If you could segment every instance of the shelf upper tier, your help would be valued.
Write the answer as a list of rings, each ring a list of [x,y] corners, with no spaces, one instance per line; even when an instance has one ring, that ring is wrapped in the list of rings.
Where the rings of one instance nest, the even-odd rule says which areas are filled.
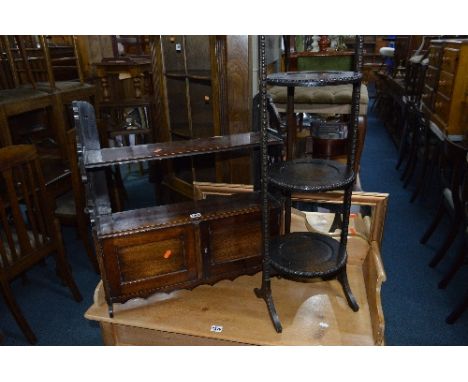
[[[285,275],[299,277],[319,277],[330,276],[336,273],[346,265],[346,251],[340,257],[340,243],[331,237],[324,234],[313,232],[295,232],[273,238],[270,242],[270,256],[271,264],[276,270]]]
[[[362,76],[361,72],[341,71],[324,71],[320,72],[314,71],[300,71],[296,72],[283,72],[270,74],[267,78],[267,83],[271,85],[294,87],[296,86],[309,87],[326,86],[330,85],[347,84],[355,83],[361,80]]]
[[[86,150],[84,153],[84,163],[86,168],[99,168],[118,164],[167,159],[211,153],[244,149],[254,147],[260,145],[260,133],[245,133],[211,137],[180,141],[147,144],[131,146],[109,148],[105,148],[98,150]],[[284,142],[280,139],[270,134],[268,135],[268,145],[278,145]]]
[[[269,170],[268,177],[269,182],[280,188],[287,189],[292,191],[313,192],[320,192],[344,188],[352,184],[355,179],[354,171],[343,164],[336,161],[319,159],[312,159],[304,158],[290,161],[277,163],[271,166]]]
[[[190,201],[178,203],[144,208],[113,213],[99,216],[96,222],[97,234],[100,239],[120,236],[124,236],[153,230],[189,224],[195,221],[206,221],[215,220],[222,216],[234,216],[250,212],[257,212],[261,210],[261,201],[259,192],[253,192],[238,195],[234,195],[229,198],[215,195],[206,200]],[[276,201],[270,205],[275,208],[279,207]]]

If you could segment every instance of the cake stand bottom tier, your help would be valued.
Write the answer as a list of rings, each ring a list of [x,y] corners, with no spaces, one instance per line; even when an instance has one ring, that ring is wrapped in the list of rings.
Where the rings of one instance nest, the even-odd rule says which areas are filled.
[[[311,278],[316,277],[323,277],[330,276],[339,272],[346,264],[346,254],[345,250],[340,258],[340,243],[331,237],[323,234],[312,232],[295,232],[273,238],[270,242],[270,259],[272,267],[281,273],[291,276]]]

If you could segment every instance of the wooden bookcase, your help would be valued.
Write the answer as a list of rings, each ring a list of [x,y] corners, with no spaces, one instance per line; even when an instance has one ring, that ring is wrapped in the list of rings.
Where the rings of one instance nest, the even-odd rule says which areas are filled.
[[[158,141],[180,141],[222,135],[250,132],[251,89],[249,69],[249,36],[152,36],[153,68],[155,95],[159,100],[156,105],[159,118],[156,122],[159,129]],[[240,183],[251,183],[250,152],[240,152],[230,155],[214,155],[201,157],[179,158],[172,160],[166,170],[169,174],[163,181],[164,185],[188,198],[193,195],[192,182],[197,181]]]

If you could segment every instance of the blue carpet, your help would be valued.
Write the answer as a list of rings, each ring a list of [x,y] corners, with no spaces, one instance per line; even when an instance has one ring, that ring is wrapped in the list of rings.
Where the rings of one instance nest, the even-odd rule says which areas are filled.
[[[419,239],[427,228],[434,215],[439,202],[438,184],[433,182],[424,196],[416,200],[413,204],[409,203],[413,184],[409,184],[408,189],[404,189],[400,180],[401,171],[395,169],[398,152],[390,137],[380,121],[370,114],[368,121],[368,128],[361,166],[361,179],[363,189],[367,191],[385,192],[390,194],[382,248],[382,257],[388,280],[382,287],[382,296],[386,327],[386,340],[388,345],[468,345],[468,311],[453,325],[447,325],[444,320],[456,304],[462,297],[467,286],[468,274],[468,267],[463,267],[457,274],[445,290],[438,289],[437,284],[446,272],[461,244],[461,240],[454,243],[444,258],[434,270],[427,265],[444,238],[447,221],[442,221],[426,245],[419,244]]]
[[[418,240],[431,220],[438,202],[436,191],[412,204],[409,203],[411,184],[408,190],[403,189],[399,178],[400,174],[395,168],[397,151],[381,122],[370,114],[365,147],[361,164],[361,179],[364,190],[390,193],[389,206],[383,239],[382,256],[388,280],[381,289],[386,326],[386,340],[388,345],[468,345],[468,311],[453,325],[445,324],[444,319],[461,297],[468,279],[467,266],[460,271],[445,290],[438,290],[437,284],[448,267],[460,243],[456,243],[436,269],[429,268],[427,264],[444,235],[443,223],[435,233],[427,245],[421,245]],[[48,260],[46,266],[37,266],[27,273],[28,281],[24,286],[21,280],[13,282],[12,287],[18,302],[38,339],[38,345],[103,345],[97,323],[87,321],[83,315],[92,302],[93,293],[99,279],[92,269],[81,243],[76,237],[74,228],[63,228],[64,237],[73,273],[84,299],[81,303],[76,303],[67,288],[62,285],[55,272],[52,260]],[[0,329],[6,334],[2,345],[24,345],[28,344],[4,303],[0,299]],[[131,175],[126,179],[129,195],[139,195],[132,201],[132,208],[154,204],[143,195],[153,196],[145,177],[139,179]]]

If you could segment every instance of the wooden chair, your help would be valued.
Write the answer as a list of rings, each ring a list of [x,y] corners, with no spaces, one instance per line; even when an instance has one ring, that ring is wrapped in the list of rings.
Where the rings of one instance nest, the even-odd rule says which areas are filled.
[[[409,169],[413,169],[415,155],[414,150],[418,150],[415,144],[418,138],[418,132],[420,129],[416,121],[422,117],[417,115],[420,110],[421,99],[427,67],[427,65],[419,63],[409,63],[406,72],[404,84],[404,93],[402,96],[401,103],[403,107],[403,115],[402,122],[403,122],[401,139],[400,141],[399,156],[396,167],[398,170],[407,155],[408,157],[407,165],[405,169],[403,178],[410,179],[411,177],[407,177]]]
[[[437,166],[441,149],[443,145],[443,137],[437,127],[431,123],[429,116],[424,116],[425,124],[421,128],[421,135],[419,139],[421,143],[419,152],[417,153],[421,158],[421,168],[416,180],[416,184],[410,199],[411,203],[415,201],[419,195],[423,195],[428,188],[429,180],[430,180]]]
[[[67,260],[58,220],[54,217],[49,197],[46,188],[36,148],[31,145],[16,145],[0,149],[0,168],[2,191],[0,195],[0,290],[17,323],[30,343],[36,343],[36,338],[16,302],[10,286],[11,281],[42,260],[47,256],[54,254],[58,273],[70,290],[76,301],[81,301],[82,297],[73,279],[70,267]]]
[[[440,167],[442,180],[445,184],[438,210],[432,222],[420,240],[422,244],[426,243],[442,219],[444,214],[448,214],[451,218],[449,231],[444,241],[428,265],[435,267],[444,256],[447,251],[456,237],[458,232],[462,226],[464,217],[463,184],[464,177],[467,170],[467,164],[466,166],[468,148],[458,143],[446,139],[443,143],[441,153],[441,162]]]
[[[429,119],[419,109],[418,105],[410,101],[405,107],[404,120],[405,125],[400,148],[400,157],[396,167],[399,168],[399,164],[401,164],[406,154],[408,157],[404,169],[400,178],[403,182],[403,187],[406,188],[409,184],[415,173],[416,168],[418,164],[424,156],[424,150],[430,146],[424,141],[428,136],[427,130],[428,130]],[[404,146],[408,144],[407,153],[403,154],[402,146]],[[407,140],[409,142],[403,142]]]
[[[1,49],[9,64],[9,72],[5,75],[12,85],[7,89],[5,94],[0,94],[0,101],[8,102],[13,101],[17,104],[26,105],[21,107],[5,106],[5,117],[0,118],[0,124],[8,126],[6,118],[43,107],[52,107],[54,118],[54,128],[57,141],[62,149],[66,147],[65,131],[72,127],[69,122],[73,118],[65,118],[73,100],[86,100],[93,103],[95,92],[95,86],[84,82],[84,77],[76,39],[76,36],[62,36],[69,42],[65,44],[57,44],[42,36],[1,36]],[[67,150],[63,149],[62,154],[66,154]]]
[[[443,278],[439,283],[439,288],[445,288],[451,280],[461,267],[465,264],[468,259],[468,172],[465,168],[465,175],[464,180],[461,191],[462,197],[461,196],[463,208],[462,206],[464,236],[462,244],[459,251],[452,264],[450,268]],[[468,167],[468,164],[465,165]]]
[[[75,36],[70,36],[69,45],[51,45],[47,40],[46,36],[41,35],[39,36],[3,36],[3,46],[9,59],[11,71],[15,87],[26,86],[51,92],[59,90],[65,90],[66,88],[84,84],[84,79],[78,52],[76,40]]]
[[[467,289],[463,297],[453,310],[446,318],[446,323],[449,324],[454,324],[456,320],[460,317],[467,308],[468,306],[468,289]]]
[[[85,212],[86,203],[85,198],[85,190],[82,182],[78,165],[76,142],[76,132],[74,128],[67,132],[67,147],[71,177],[70,176],[72,190],[62,195],[55,199],[55,216],[57,216],[62,224],[76,226],[78,235],[82,241],[89,259],[95,271],[99,273],[99,268],[92,244],[89,237],[89,219]]]

